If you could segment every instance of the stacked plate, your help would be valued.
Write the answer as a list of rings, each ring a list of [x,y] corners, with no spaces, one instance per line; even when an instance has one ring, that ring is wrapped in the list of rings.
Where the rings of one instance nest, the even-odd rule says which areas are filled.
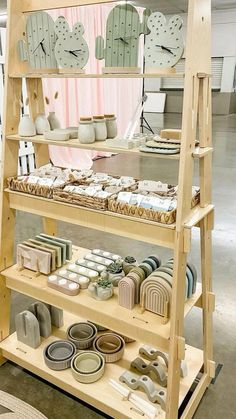
[[[76,346],[71,342],[63,340],[59,340],[50,344],[45,348],[44,353],[44,359],[46,364],[50,369],[57,370],[63,370],[69,368],[71,364],[71,361],[76,352]]]
[[[153,312],[167,318],[170,316],[171,303],[172,291],[173,269],[173,258],[165,264],[157,269],[142,282],[140,292],[141,306],[142,308]],[[196,290],[197,280],[197,273],[196,269],[192,263],[189,262],[187,263],[185,280],[186,282],[186,300],[192,297]]]
[[[71,362],[72,375],[79,382],[87,384],[95,382],[101,378],[104,373],[105,369],[105,361],[103,357],[100,353],[92,351],[83,351],[74,356]]]
[[[112,363],[117,361],[121,359],[124,353],[125,344],[124,339],[120,336],[114,333],[108,333],[101,335],[94,340],[93,346],[94,350],[100,353],[104,358],[106,363]]]
[[[73,344],[77,347],[75,348],[82,350],[90,348],[92,346],[93,342],[97,335],[97,329],[95,325],[91,323],[83,322],[79,322],[81,323],[76,323],[70,326],[67,331],[67,336],[69,341],[74,343]]]

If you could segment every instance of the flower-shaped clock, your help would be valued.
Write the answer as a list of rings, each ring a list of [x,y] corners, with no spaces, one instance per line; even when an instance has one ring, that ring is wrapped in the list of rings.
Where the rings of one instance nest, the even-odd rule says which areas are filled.
[[[55,55],[58,65],[63,68],[71,71],[76,70],[76,72],[85,72],[81,69],[86,65],[89,57],[89,53],[88,46],[85,40],[82,35],[84,34],[84,29],[83,25],[79,22],[75,24],[71,32],[69,26],[64,17],[60,16],[55,23],[55,32],[57,36],[57,41],[55,47]]]
[[[184,51],[184,47],[182,31],[183,21],[181,17],[176,15],[171,18],[167,24],[164,14],[157,12],[153,12],[148,19],[147,25],[150,31],[145,40],[145,62],[146,72],[154,70],[152,68],[161,69],[169,69],[175,66],[182,56]]]

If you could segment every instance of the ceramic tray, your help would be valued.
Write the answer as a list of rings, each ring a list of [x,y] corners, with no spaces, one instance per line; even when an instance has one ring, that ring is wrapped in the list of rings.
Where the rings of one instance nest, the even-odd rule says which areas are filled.
[[[95,382],[99,380],[103,376],[105,369],[105,361],[102,355],[97,352],[91,351],[85,351],[79,353],[75,355],[71,362],[71,368],[73,377],[78,381],[82,383],[87,384]]]

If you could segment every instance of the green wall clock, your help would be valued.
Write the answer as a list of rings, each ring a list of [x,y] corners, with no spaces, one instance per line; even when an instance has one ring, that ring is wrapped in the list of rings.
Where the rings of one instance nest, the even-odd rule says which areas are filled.
[[[48,13],[44,12],[39,12],[31,14],[27,19],[26,28],[26,41],[20,40],[18,43],[18,48],[19,58],[23,61],[28,61],[31,68],[36,69],[53,69],[57,68],[57,63],[54,52],[56,41],[56,35],[54,29],[54,21]]]
[[[96,42],[96,58],[100,60],[105,58],[105,67],[102,72],[141,72],[138,68],[139,35],[149,33],[147,25],[147,19],[151,12],[146,8],[143,14],[143,20],[141,23],[139,14],[135,7],[130,4],[122,4],[114,7],[110,12],[107,19],[106,28],[106,45],[102,36],[97,37]]]
[[[64,17],[60,16],[55,23],[55,31],[57,36],[57,40],[55,48],[55,54],[57,62],[60,67],[72,70],[74,69],[81,70],[86,64],[88,60],[89,56],[89,52],[87,43],[83,37],[84,29],[83,25],[79,22],[75,24],[71,32],[69,26]]]
[[[145,71],[149,71],[150,68],[165,69],[174,67],[181,58],[184,51],[184,45],[182,31],[183,21],[181,17],[176,15],[171,18],[167,24],[164,14],[157,12],[153,12],[148,19],[147,25],[150,31],[150,32],[145,39]]]

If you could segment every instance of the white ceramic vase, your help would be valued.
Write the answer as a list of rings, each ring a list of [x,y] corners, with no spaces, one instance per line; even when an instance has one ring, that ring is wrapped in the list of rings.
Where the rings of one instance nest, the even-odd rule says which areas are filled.
[[[51,130],[58,129],[62,128],[61,127],[60,123],[55,113],[56,112],[49,112],[49,114],[48,118],[47,118],[50,125]]]
[[[36,134],[36,130],[35,125],[33,121],[28,114],[21,116],[20,122],[18,128],[18,134],[21,136],[29,137],[31,136],[35,136]]]
[[[38,114],[35,120],[36,132],[37,134],[41,135],[45,133],[46,131],[50,131],[50,126],[49,122],[46,117],[45,114],[41,113],[39,114]]]

